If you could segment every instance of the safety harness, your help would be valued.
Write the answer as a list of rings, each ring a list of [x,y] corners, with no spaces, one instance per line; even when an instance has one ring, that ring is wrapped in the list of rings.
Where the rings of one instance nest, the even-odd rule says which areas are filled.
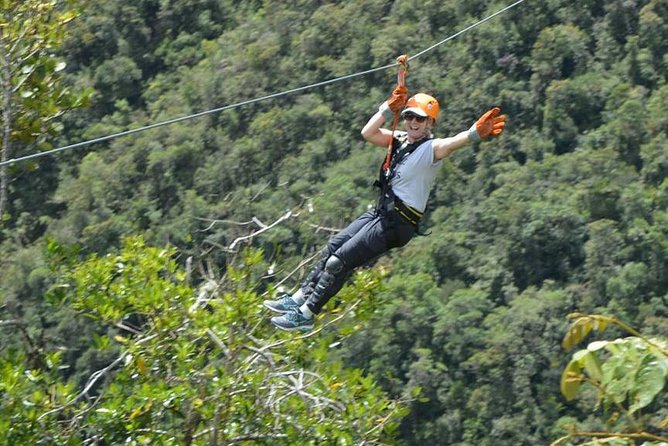
[[[390,183],[396,174],[397,167],[402,160],[413,152],[423,143],[432,138],[426,138],[410,144],[405,138],[401,139],[394,137],[399,118],[399,114],[395,113],[393,119],[391,131],[392,137],[388,145],[386,157],[380,168],[379,178],[373,184],[380,188],[376,209],[377,214],[381,215],[385,215],[394,210],[406,221],[418,229],[418,224],[423,215],[423,213],[406,204],[395,195],[390,185]],[[405,86],[405,80],[409,70],[408,55],[401,55],[396,59],[398,64],[397,83],[398,86]]]
[[[410,144],[407,140],[402,140],[397,138],[393,138],[390,156],[390,160],[389,167],[386,162],[381,166],[378,179],[374,183],[380,190],[376,208],[376,212],[382,215],[387,215],[390,211],[394,210],[406,221],[417,228],[420,220],[423,216],[423,213],[405,203],[395,195],[390,185],[391,181],[396,175],[398,165],[421,145],[432,138],[428,137]]]

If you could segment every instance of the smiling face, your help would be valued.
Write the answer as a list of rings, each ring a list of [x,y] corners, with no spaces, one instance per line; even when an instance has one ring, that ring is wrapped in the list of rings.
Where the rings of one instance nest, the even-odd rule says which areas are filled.
[[[403,115],[405,128],[409,142],[417,141],[428,135],[431,131],[431,124],[432,126],[431,118],[418,115],[414,113],[408,112]]]
[[[405,129],[408,134],[408,138],[409,142],[414,142],[431,136],[431,132],[440,111],[439,103],[434,97],[424,93],[418,93],[406,101],[406,106],[401,115],[404,120]]]

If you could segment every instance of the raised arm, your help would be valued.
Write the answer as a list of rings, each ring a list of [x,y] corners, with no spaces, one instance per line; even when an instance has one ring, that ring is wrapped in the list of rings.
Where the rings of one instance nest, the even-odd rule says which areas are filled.
[[[433,143],[434,159],[439,160],[449,156],[455,151],[465,145],[469,142],[476,141],[498,136],[503,132],[505,125],[506,115],[500,115],[500,107],[494,107],[481,116],[471,127],[468,131],[463,131],[453,137],[439,139],[435,139]]]
[[[362,129],[361,134],[365,140],[375,145],[383,147],[387,147],[392,137],[392,131],[382,128],[384,122],[393,120],[395,114],[399,114],[406,103],[407,99],[407,89],[403,86],[397,86],[393,91],[389,99],[379,106],[378,112],[373,115]]]
[[[382,128],[382,126],[385,122],[385,118],[382,111],[377,111],[369,120],[363,128],[361,132],[363,138],[372,144],[383,147],[387,147],[392,136],[392,132],[390,130]]]

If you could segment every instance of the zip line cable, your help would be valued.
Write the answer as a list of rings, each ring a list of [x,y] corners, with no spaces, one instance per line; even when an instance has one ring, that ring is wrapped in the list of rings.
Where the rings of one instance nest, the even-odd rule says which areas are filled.
[[[318,87],[388,69],[397,66],[396,62],[382,66],[332,79],[263,96],[208,110],[171,119],[141,127],[111,134],[104,136],[21,157],[0,162],[0,167],[54,154],[63,151],[93,144],[165,126],[219,112],[294,93]],[[526,0],[518,0],[513,3],[450,36],[412,56],[408,60],[413,60],[468,31],[524,2]]]
[[[447,42],[472,29],[483,23],[484,23],[501,14],[524,2],[526,0],[517,0],[516,2],[509,5],[479,21],[463,29],[441,41],[431,46],[409,58],[411,60],[416,58],[426,53]]]

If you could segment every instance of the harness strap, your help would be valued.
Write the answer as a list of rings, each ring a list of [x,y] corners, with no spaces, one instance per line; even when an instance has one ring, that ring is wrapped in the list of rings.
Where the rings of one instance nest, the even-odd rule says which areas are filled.
[[[405,78],[408,71],[408,55],[402,55],[396,58],[398,64],[397,83],[398,86],[405,86]],[[383,170],[387,172],[390,168],[391,159],[392,155],[392,149],[394,138],[394,133],[398,124],[399,118],[399,113],[394,113],[392,126],[391,128],[392,136],[389,143],[385,161],[383,165]]]
[[[378,201],[376,212],[381,215],[386,215],[393,211],[397,213],[401,218],[418,229],[419,223],[424,214],[411,206],[407,204],[395,195],[391,188],[387,192],[380,195]]]
[[[398,198],[395,198],[395,210],[407,221],[413,225],[417,227],[420,220],[424,214],[407,204]]]
[[[381,165],[378,179],[373,184],[379,188],[379,195],[376,207],[376,212],[380,214],[384,214],[394,210],[406,221],[417,228],[420,220],[423,216],[423,213],[405,203],[395,195],[390,183],[396,174],[397,168],[402,159],[408,156],[420,146],[431,138],[427,138],[413,143],[403,142],[396,138],[393,138],[390,167],[389,171],[385,171]]]

